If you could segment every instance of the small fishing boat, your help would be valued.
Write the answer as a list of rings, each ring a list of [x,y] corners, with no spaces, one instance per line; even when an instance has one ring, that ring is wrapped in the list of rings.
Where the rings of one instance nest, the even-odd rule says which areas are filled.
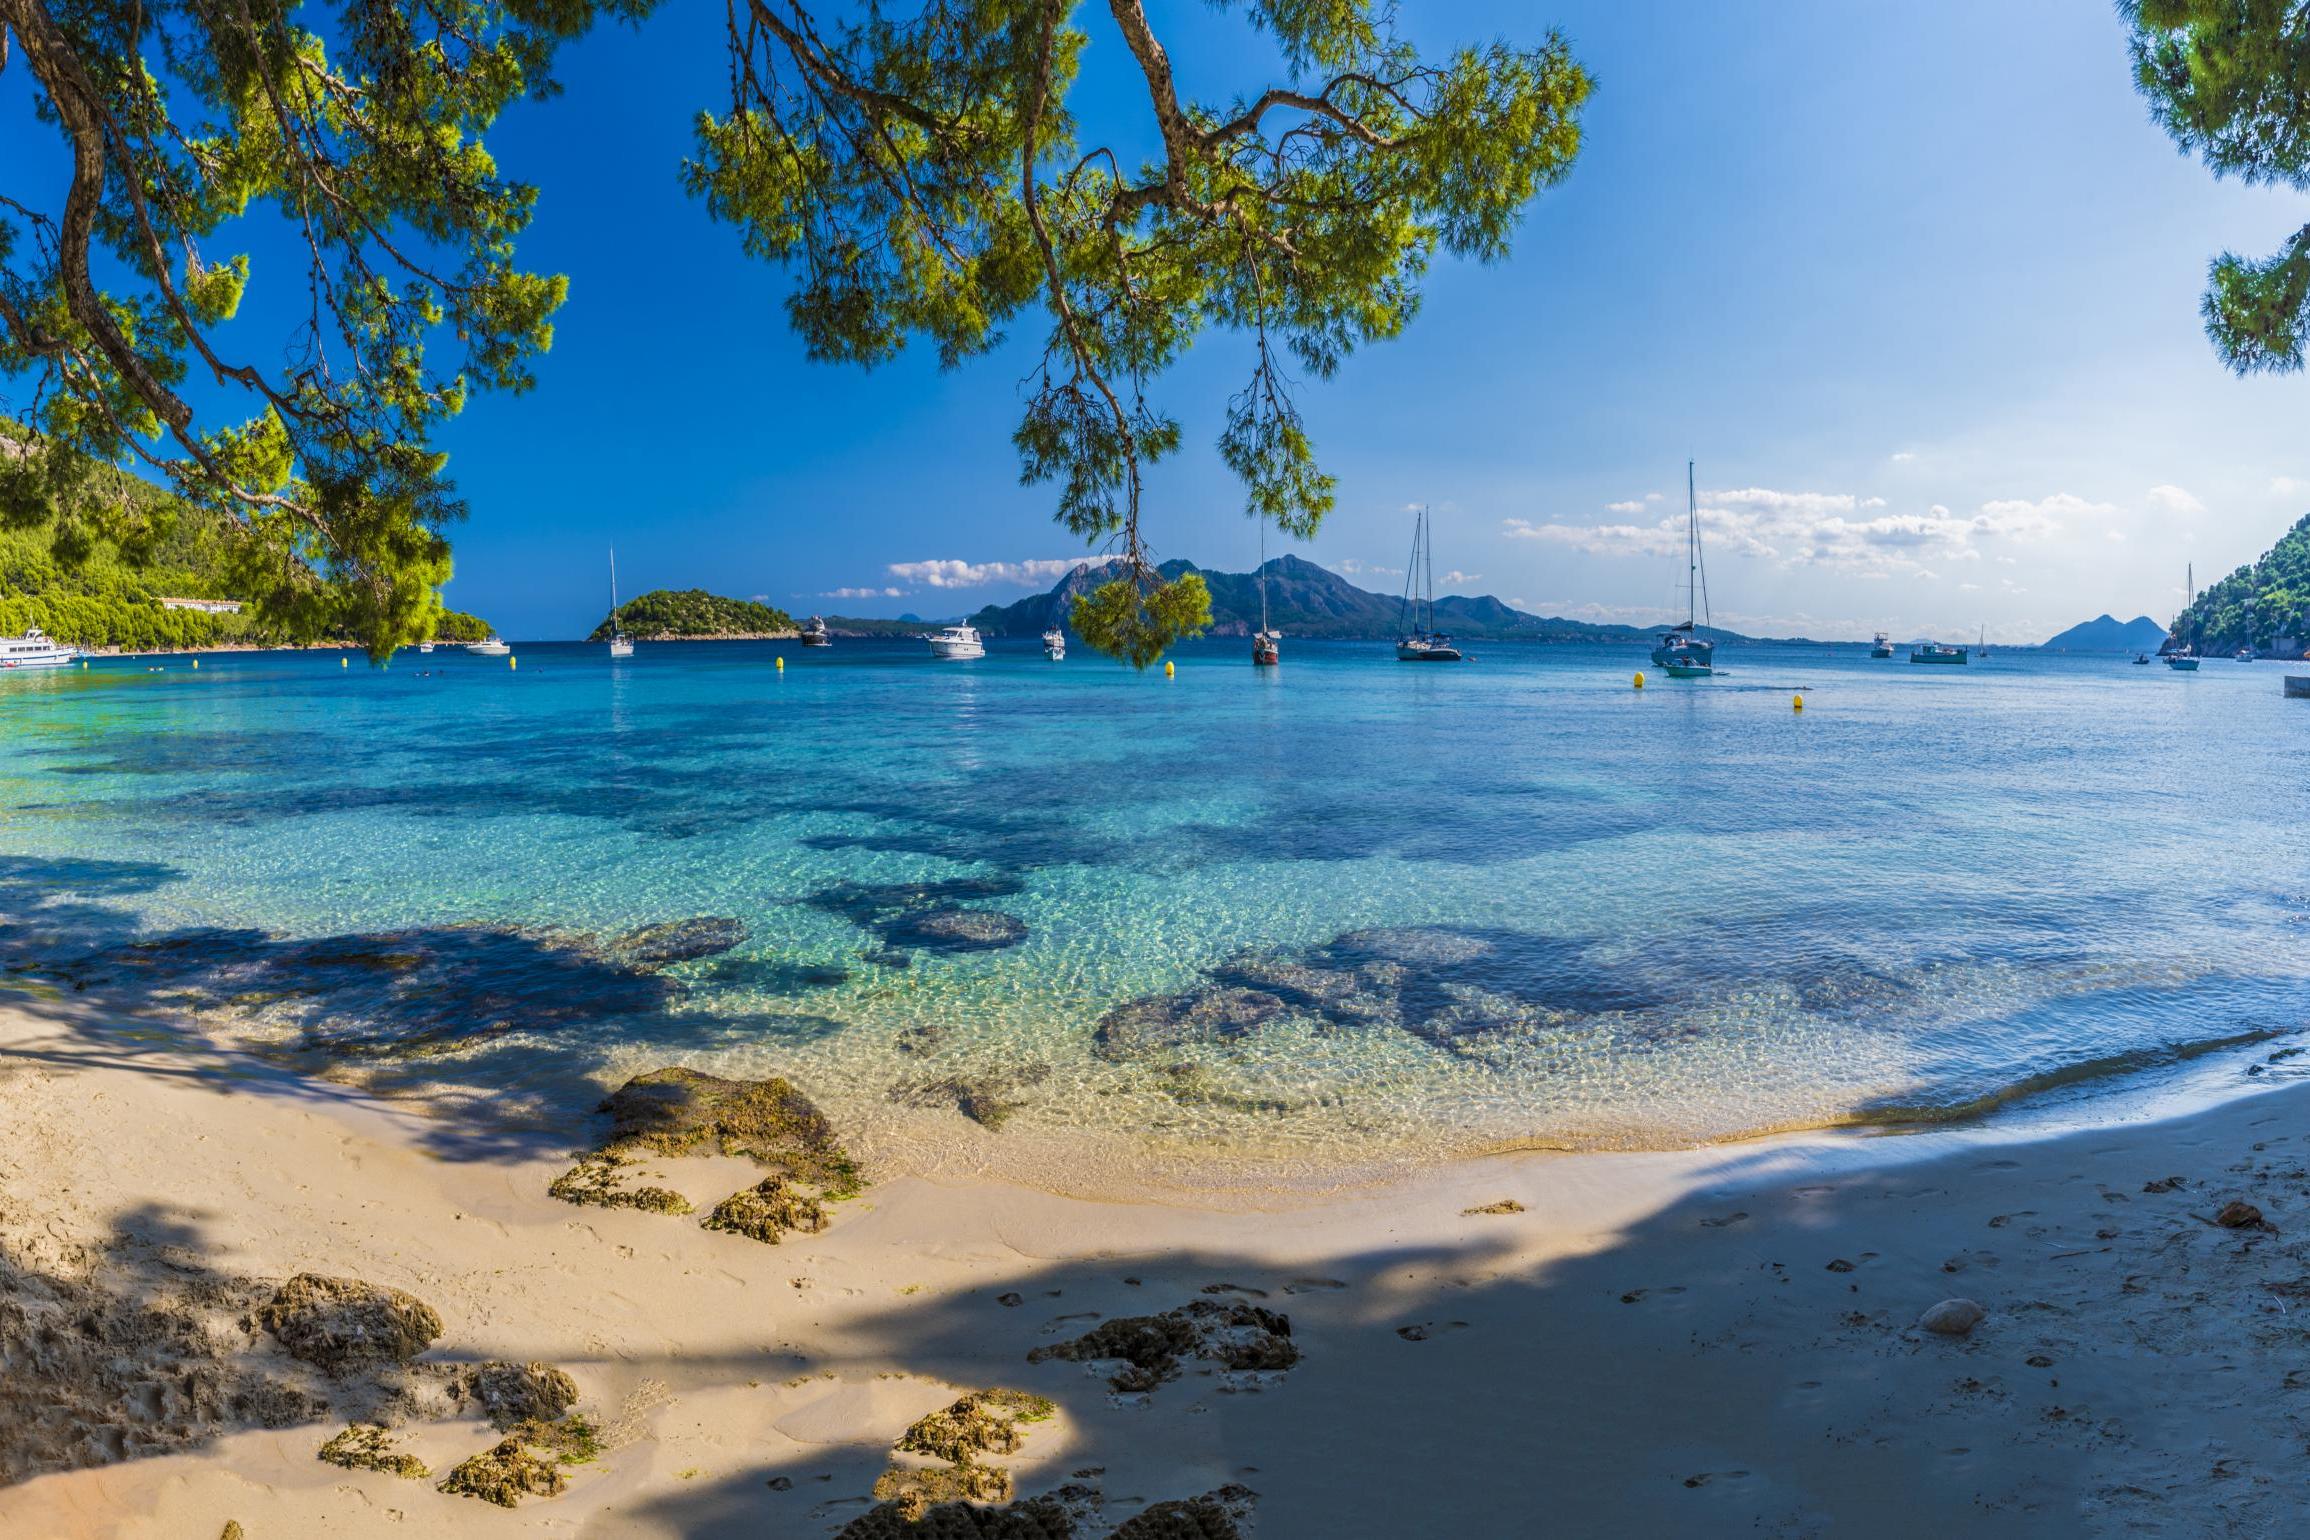
[[[830,647],[833,639],[824,618],[813,615],[800,630],[799,641],[805,647]]]
[[[1891,659],[1894,655],[1894,649],[1887,632],[1880,631],[1875,633],[1869,656],[1873,659]]]
[[[613,659],[630,658],[634,653],[634,642],[623,632],[622,627],[615,569],[614,547],[609,552],[610,580],[612,607],[610,615],[611,634],[608,643],[608,654]]]
[[[1908,660],[1913,664],[1964,665],[1969,661],[1968,649],[1928,641],[1912,649]]]
[[[2235,661],[2248,663],[2257,661],[2257,653],[2250,645],[2240,647],[2233,656]]]
[[[509,654],[511,650],[509,644],[493,634],[480,640],[466,644],[466,649],[471,653],[488,656],[501,656]]]
[[[1063,661],[1066,653],[1066,639],[1064,631],[1058,625],[1053,625],[1042,636],[1043,647],[1047,658],[1054,661]]]
[[[0,639],[0,669],[32,669],[67,666],[80,655],[76,649],[62,645],[47,636],[39,626],[30,626],[21,636]]]
[[[986,651],[981,635],[970,625],[964,623],[947,627],[925,639],[933,656],[940,659],[974,659],[984,657]]]
[[[1450,637],[1435,630],[1432,558],[1432,528],[1427,507],[1416,507],[1415,535],[1399,617],[1401,632],[1395,651],[1399,661],[1434,662],[1458,662],[1464,658]]]
[[[2186,629],[2194,632],[2194,623],[2190,613],[2194,606],[2194,564],[2186,567],[2186,588],[2188,599],[2183,615],[2176,620],[2175,635],[2179,645],[2166,653],[2166,664],[2172,671],[2197,672],[2201,661],[2196,652],[2191,638],[2183,634]]]
[[[1706,612],[1705,564],[1697,524],[1697,500],[1694,464],[1688,459],[1688,504],[1687,575],[1688,619],[1668,629],[1650,654],[1651,661],[1672,678],[1706,677],[1713,672],[1714,641],[1699,636],[1698,629]]]
[[[430,655],[435,650],[435,644],[430,641],[426,641],[419,644],[418,650],[423,655]]]
[[[2131,663],[2136,666],[2149,666],[2153,660],[2146,652],[2139,652],[2132,658]]]

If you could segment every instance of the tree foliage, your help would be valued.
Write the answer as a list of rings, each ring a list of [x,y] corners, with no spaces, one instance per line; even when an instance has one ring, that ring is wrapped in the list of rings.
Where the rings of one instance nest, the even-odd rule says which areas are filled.
[[[921,339],[952,367],[986,352],[1029,316],[1044,330],[1015,438],[1026,482],[1052,487],[1060,523],[1125,558],[1084,635],[1140,663],[1198,623],[1205,606],[1158,574],[1140,521],[1146,467],[1180,446],[1180,421],[1148,396],[1156,378],[1214,329],[1241,340],[1247,368],[1217,443],[1255,516],[1304,536],[1335,500],[1293,391],[1293,371],[1327,377],[1360,345],[1397,335],[1417,312],[1424,275],[1439,252],[1488,261],[1505,253],[1525,205],[1573,164],[1590,81],[1559,35],[1422,54],[1382,0],[1222,0],[1269,62],[1252,90],[1186,93],[1142,0],[921,0],[911,12],[864,0],[727,0],[731,101],[700,119],[687,184],[751,253],[793,269],[788,315],[811,357],[872,365]],[[347,619],[379,655],[435,626],[459,502],[434,436],[475,390],[527,388],[565,287],[517,261],[535,190],[501,173],[483,138],[509,104],[552,94],[556,49],[603,18],[640,22],[651,0],[0,0],[0,66],[29,69],[56,153],[45,166],[0,168],[0,374],[30,387],[15,409],[32,432],[0,491],[0,506],[52,518],[94,476],[143,459],[192,501],[231,516],[263,612],[289,628]],[[295,333],[234,348],[228,325],[258,274],[236,243],[259,212],[285,219],[302,257]],[[1073,97],[1093,31],[1128,55],[1136,142],[1082,134]],[[136,539],[133,509],[105,504],[117,539]]]
[[[2157,121],[2185,152],[2198,154],[2217,175],[2310,191],[2310,8],[2296,0],[2120,0],[2119,10],[2132,29],[2131,50],[2136,79]],[[2310,224],[2306,224],[2267,257],[2225,252],[2212,261],[2202,311],[2209,335],[2226,363],[2238,373],[2299,371],[2310,343]]]
[[[2176,618],[2174,635],[2206,651],[2223,652],[2247,645],[2268,652],[2285,640],[2297,649],[2310,644],[2310,516],[2305,516],[2256,562],[2242,567],[2199,593],[2193,605]]]
[[[615,628],[638,640],[719,637],[757,637],[791,633],[795,628],[793,618],[781,609],[755,601],[726,598],[698,589],[682,590],[654,590],[622,604],[591,632],[590,641],[607,641]]]

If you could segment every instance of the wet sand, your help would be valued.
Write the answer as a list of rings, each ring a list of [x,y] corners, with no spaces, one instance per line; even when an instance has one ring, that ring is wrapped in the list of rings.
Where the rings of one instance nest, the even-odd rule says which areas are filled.
[[[2028,1138],[1970,1129],[1895,1140],[1823,1133],[1685,1153],[1491,1156],[1351,1193],[1279,1195],[1269,1208],[1086,1200],[989,1180],[899,1178],[832,1206],[829,1228],[769,1244],[701,1228],[699,1217],[760,1170],[722,1154],[662,1162],[652,1176],[698,1205],[692,1216],[569,1207],[545,1191],[590,1131],[577,1117],[562,1144],[444,1128],[407,1108],[290,1074],[155,1021],[39,1002],[0,1010],[0,1473],[0,1534],[209,1538],[235,1521],[250,1540],[319,1534],[836,1535],[868,1513],[884,1472],[938,1467],[891,1449],[915,1422],[971,1391],[1007,1386],[1050,1400],[1051,1415],[1016,1425],[1017,1448],[976,1457],[1027,1498],[1061,1489],[1079,1535],[1106,1536],[1154,1504],[1221,1491],[1231,1524],[1260,1537],[1495,1534],[2282,1534],[2298,1521],[2310,1313],[2310,1089],[2294,1083],[2198,1110]],[[482,1360],[551,1363],[570,1375],[602,1449],[510,1511],[435,1486],[500,1435],[444,1388]],[[282,1280],[309,1271],[404,1290],[439,1315],[439,1334],[412,1366],[333,1376],[296,1362],[252,1318]],[[1118,1363],[1031,1355],[1117,1321],[1200,1306],[1204,1338],[1149,1389],[1117,1389]],[[342,1469],[315,1456],[354,1416],[376,1416],[430,1477]],[[1969,1334],[1936,1335],[1918,1319],[1952,1298],[1983,1307]],[[1287,1319],[1289,1352],[1256,1320]],[[2260,1221],[2219,1222],[2241,1200]]]

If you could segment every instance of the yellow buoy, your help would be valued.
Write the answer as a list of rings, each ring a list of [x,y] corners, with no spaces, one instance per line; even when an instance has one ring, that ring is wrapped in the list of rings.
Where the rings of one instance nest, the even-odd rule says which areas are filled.
[[[192,660],[192,668],[197,671],[199,664],[199,660],[196,658]]]
[[[1792,697],[1792,706],[1793,710],[1800,712],[1804,709],[1804,702],[1801,694],[1797,694]]]
[[[509,661],[509,669],[517,669],[518,665],[518,660],[517,656],[509,654],[508,663]]]
[[[783,657],[780,655],[775,658],[775,666],[777,671],[783,672],[785,666]]]
[[[349,667],[349,660],[345,657],[341,656],[340,661],[341,668],[345,668]],[[194,666],[197,667],[197,660]]]
[[[1634,674],[1633,682],[1634,688],[1641,690],[1646,686],[1646,679],[1643,671],[1639,671]]]
[[[1171,661],[1166,659],[1165,666],[1165,676],[1167,679],[1175,676],[1175,664]]]

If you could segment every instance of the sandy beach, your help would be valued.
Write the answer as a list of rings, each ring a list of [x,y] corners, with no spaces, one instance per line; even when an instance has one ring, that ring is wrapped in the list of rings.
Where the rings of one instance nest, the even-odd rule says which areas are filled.
[[[988,1182],[872,1181],[821,1231],[765,1244],[663,1213],[571,1207],[546,1195],[568,1154],[452,1137],[408,1109],[296,1077],[162,1023],[38,1001],[0,1012],[0,1228],[8,1372],[0,1390],[0,1533],[152,1537],[557,1533],[589,1536],[968,1533],[1105,1533],[1386,1534],[2282,1534],[2295,1515],[2306,1376],[2295,1363],[2310,1302],[2301,1086],[2283,1086],[2193,1112],[2018,1140],[1979,1130],[1896,1139],[1807,1136],[1681,1154],[1494,1157],[1436,1169],[1412,1181],[1262,1212],[1090,1201]],[[558,1491],[507,1508],[437,1489],[445,1474],[500,1439],[459,1377],[484,1361],[558,1366],[596,1438]],[[303,1273],[406,1291],[440,1323],[414,1360],[332,1375],[295,1360],[262,1321],[282,1282]],[[943,1463],[892,1450],[927,1415],[994,1388],[1049,1401],[963,1462],[1031,1506],[1038,1529],[952,1525],[954,1509],[876,1505],[876,1482]],[[1183,1310],[1178,1361],[1138,1382],[1113,1358],[1031,1355],[1117,1321]],[[752,1162],[716,1154],[658,1161],[649,1175],[705,1207],[759,1174]],[[351,1421],[373,1421],[427,1476],[344,1469],[315,1457]],[[1982,1318],[1963,1336],[1923,1329],[1919,1317],[1946,1300],[1976,1301]]]

